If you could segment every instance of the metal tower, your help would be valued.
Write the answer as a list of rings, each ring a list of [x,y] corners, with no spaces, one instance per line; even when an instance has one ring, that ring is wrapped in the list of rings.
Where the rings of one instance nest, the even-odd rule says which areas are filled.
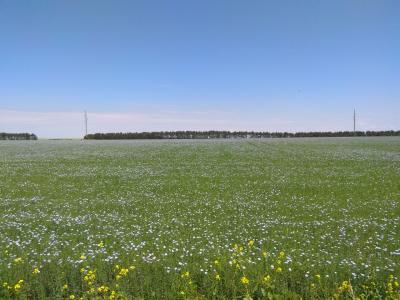
[[[85,137],[88,133],[88,121],[87,112],[85,109],[84,113],[84,117],[85,133]]]

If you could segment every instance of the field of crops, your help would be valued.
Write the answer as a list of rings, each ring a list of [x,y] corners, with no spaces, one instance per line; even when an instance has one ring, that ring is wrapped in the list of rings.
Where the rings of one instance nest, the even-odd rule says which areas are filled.
[[[0,141],[0,299],[251,299],[375,299],[400,299],[400,138],[322,138],[318,139],[218,140],[190,141]]]

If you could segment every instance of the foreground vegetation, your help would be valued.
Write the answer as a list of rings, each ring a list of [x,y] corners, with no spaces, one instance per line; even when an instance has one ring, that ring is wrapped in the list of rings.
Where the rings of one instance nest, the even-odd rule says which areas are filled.
[[[1,167],[0,183],[0,299],[322,299],[399,299],[400,251],[400,140],[396,138],[344,138],[340,139],[300,139],[213,141],[74,141],[0,142]]]

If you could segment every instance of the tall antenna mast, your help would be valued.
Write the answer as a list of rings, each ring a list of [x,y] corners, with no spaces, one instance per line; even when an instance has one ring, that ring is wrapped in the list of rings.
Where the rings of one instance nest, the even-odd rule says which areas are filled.
[[[353,131],[355,134],[356,128],[356,111],[354,108],[353,121]]]
[[[87,112],[85,109],[84,113],[84,117],[85,133],[85,137],[88,133],[88,121]]]

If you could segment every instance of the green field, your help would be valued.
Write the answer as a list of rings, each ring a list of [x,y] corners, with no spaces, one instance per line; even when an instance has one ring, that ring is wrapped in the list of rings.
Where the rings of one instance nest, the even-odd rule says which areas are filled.
[[[356,299],[400,298],[400,138],[311,138],[303,139],[173,141],[36,141],[0,142],[0,299],[242,299],[246,297],[256,299],[327,299],[331,298]]]

